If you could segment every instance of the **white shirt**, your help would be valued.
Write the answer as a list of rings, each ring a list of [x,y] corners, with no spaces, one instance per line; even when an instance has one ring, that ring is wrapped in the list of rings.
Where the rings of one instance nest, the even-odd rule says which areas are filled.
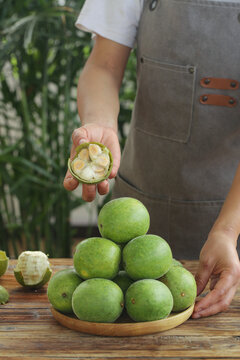
[[[78,18],[76,22],[76,25],[79,29],[90,32],[94,35],[96,34],[119,43],[128,47],[133,48],[135,43],[140,18],[143,7],[144,0],[86,0]]]

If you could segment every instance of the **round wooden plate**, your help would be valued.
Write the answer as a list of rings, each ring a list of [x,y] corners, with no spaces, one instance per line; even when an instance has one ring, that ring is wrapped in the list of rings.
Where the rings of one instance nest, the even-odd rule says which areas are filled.
[[[151,334],[171,329],[183,323],[190,317],[193,312],[194,304],[184,311],[179,313],[171,313],[168,318],[163,319],[155,321],[143,322],[130,322],[131,320],[127,317],[122,316],[116,321],[121,321],[123,322],[111,323],[99,323],[83,321],[78,319],[74,316],[68,316],[61,313],[52,307],[51,308],[52,313],[55,319],[61,324],[66,327],[80,332],[97,335],[106,336],[135,336],[140,335]]]

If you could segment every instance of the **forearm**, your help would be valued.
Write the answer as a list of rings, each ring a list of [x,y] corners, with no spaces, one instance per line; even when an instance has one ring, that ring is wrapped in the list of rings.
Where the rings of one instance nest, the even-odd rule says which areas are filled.
[[[224,232],[229,235],[229,238],[233,240],[236,244],[240,231],[240,164],[239,164],[231,187],[223,206],[217,219],[211,231],[211,232]]]
[[[97,123],[97,124],[113,128],[117,133],[117,122],[119,111],[119,89],[120,85],[118,79],[109,71],[105,68],[101,66],[93,64],[88,64],[83,71],[79,79],[77,99],[79,115],[81,120],[82,125],[86,125],[88,123]]]

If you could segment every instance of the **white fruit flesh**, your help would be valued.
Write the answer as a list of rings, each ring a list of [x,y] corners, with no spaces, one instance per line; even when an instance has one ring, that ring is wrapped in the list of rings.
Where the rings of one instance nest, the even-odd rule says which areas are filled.
[[[91,180],[95,178],[95,173],[90,164],[89,166],[85,167],[80,174],[81,178],[83,178],[85,180]]]
[[[100,166],[105,167],[109,166],[109,162],[110,162],[109,156],[105,153],[102,154],[96,158],[95,163]]]
[[[39,283],[41,281],[47,270],[50,266],[47,255],[40,251],[24,251],[26,252],[22,252],[18,258],[18,262],[15,271],[20,272],[21,272],[25,285],[35,285]]]
[[[95,144],[90,144],[88,150],[89,150],[89,154],[92,161],[96,159],[102,152],[102,151],[99,145]]]
[[[77,157],[73,162],[73,168],[76,173],[80,172],[85,166],[86,165],[84,161],[83,160],[79,160]]]
[[[82,160],[90,161],[89,160],[89,153],[88,149],[84,148],[86,149],[83,149],[79,152],[78,157]]]
[[[102,150],[100,146],[96,144],[89,144],[88,148],[85,148],[81,150],[76,158],[72,162],[72,170],[82,179],[86,181],[90,181],[99,180],[105,177],[109,169],[110,161],[109,153],[107,149]]]

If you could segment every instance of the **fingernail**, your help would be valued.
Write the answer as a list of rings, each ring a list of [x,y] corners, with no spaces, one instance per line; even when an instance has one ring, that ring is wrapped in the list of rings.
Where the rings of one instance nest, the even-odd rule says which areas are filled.
[[[200,314],[196,313],[197,314],[193,314],[193,317],[196,319],[200,318]]]
[[[85,139],[80,139],[79,141],[79,145],[80,145],[87,142],[87,140]]]

